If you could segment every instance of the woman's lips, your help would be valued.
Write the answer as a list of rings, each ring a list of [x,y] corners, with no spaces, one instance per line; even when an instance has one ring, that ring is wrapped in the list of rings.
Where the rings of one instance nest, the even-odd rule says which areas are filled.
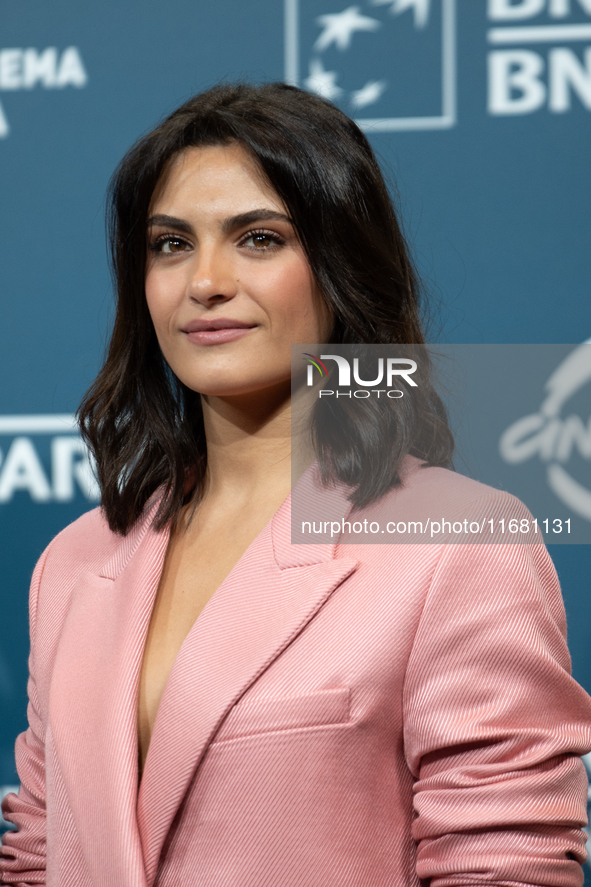
[[[186,324],[183,331],[191,343],[203,345],[214,345],[233,341],[246,335],[257,326],[240,320],[229,318],[220,317],[213,319],[195,319]]]
[[[186,332],[187,337],[189,341],[195,344],[206,345],[213,345],[233,341],[246,335],[252,331],[255,327],[225,327],[227,328],[211,329],[207,330],[205,329]]]

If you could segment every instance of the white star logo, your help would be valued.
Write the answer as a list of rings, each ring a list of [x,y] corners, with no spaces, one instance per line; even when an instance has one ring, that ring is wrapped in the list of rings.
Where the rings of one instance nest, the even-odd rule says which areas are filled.
[[[322,63],[319,59],[311,59],[309,69],[309,75],[304,82],[305,87],[311,91],[330,101],[337,99],[344,91],[336,85],[337,72],[328,71],[324,70]]]
[[[372,0],[373,5],[391,5],[390,13],[394,15],[397,15],[409,9],[414,9],[415,27],[420,28],[424,28],[428,22],[430,10],[430,0]]]
[[[352,35],[357,31],[374,31],[382,26],[380,21],[359,14],[359,7],[353,5],[340,13],[321,15],[315,21],[324,28],[314,46],[315,50],[322,52],[334,42],[340,50],[349,49]]]
[[[351,104],[356,109],[360,109],[375,102],[381,97],[385,90],[387,85],[385,81],[368,81],[364,87],[351,93]]]

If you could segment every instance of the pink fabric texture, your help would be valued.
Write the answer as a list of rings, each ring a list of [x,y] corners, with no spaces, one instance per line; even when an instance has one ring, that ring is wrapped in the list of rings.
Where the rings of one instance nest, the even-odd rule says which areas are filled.
[[[142,654],[169,536],[151,528],[154,505],[125,539],[110,533],[99,509],[83,516],[53,540],[37,564],[30,591],[31,641],[28,730],[16,739],[17,764],[22,787],[3,802],[4,815],[19,828],[4,835],[0,871],[4,884],[87,887],[417,887],[420,879],[434,887],[539,885],[573,887],[583,882],[587,782],[580,756],[591,749],[591,699],[570,676],[564,611],[556,574],[544,545],[406,544],[291,544],[289,498],[215,593],[183,643],[162,697],[141,784],[138,780],[137,705]],[[509,496],[440,468],[414,468],[401,488],[374,507],[376,511],[401,510],[406,502],[437,502],[438,510],[474,502],[492,514],[524,508]],[[350,511],[344,490],[331,494],[331,514]]]

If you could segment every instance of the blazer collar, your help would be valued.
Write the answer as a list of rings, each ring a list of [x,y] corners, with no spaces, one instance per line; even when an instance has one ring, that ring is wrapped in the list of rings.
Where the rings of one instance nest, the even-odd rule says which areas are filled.
[[[167,548],[168,532],[157,533],[151,527],[156,505],[121,543],[114,555],[97,574],[86,572],[81,574],[73,591],[67,616],[63,626],[55,662],[49,700],[49,723],[75,826],[93,882],[98,887],[146,887],[145,869],[136,814],[138,765],[138,740],[137,715],[140,669],[151,615]]]
[[[349,515],[352,506],[348,499],[349,489],[343,485],[336,485],[327,489],[322,486],[317,462],[314,462],[294,485],[290,494],[276,514],[271,522],[274,557],[280,569],[309,565],[332,561],[336,555],[339,534],[331,531],[331,524],[339,523]],[[311,527],[309,531],[302,529],[304,524]]]

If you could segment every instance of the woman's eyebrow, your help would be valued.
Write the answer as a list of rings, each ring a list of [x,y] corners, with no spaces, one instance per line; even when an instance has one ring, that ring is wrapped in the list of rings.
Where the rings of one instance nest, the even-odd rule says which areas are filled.
[[[235,229],[261,221],[283,221],[291,224],[291,219],[285,214],[272,210],[264,208],[258,208],[250,211],[233,216],[226,219],[222,222],[221,227],[222,233],[228,233]]]
[[[221,232],[226,234],[238,228],[262,221],[281,221],[291,223],[291,219],[285,214],[266,208],[257,208],[225,219],[221,224]],[[190,234],[194,233],[193,227],[186,221],[182,219],[163,214],[157,214],[147,219],[147,227],[154,226],[172,228]]]
[[[188,233],[194,233],[191,225],[187,221],[174,217],[162,214],[158,214],[151,217],[147,220],[147,227],[156,226],[172,228]]]

